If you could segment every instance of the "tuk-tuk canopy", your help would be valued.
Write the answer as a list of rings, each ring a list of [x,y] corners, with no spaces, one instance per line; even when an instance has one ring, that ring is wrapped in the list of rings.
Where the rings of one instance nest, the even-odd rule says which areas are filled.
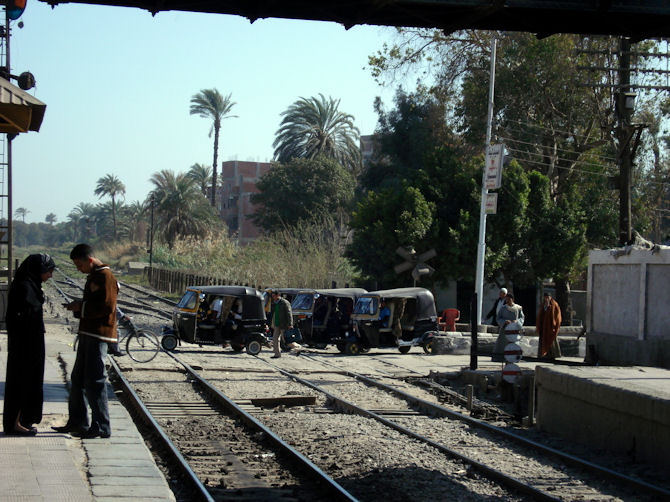
[[[334,289],[302,289],[296,296],[292,304],[292,309],[295,311],[311,311],[315,299],[318,296],[333,298],[347,298],[353,300],[355,302],[359,297],[367,292],[364,288],[336,288]]]
[[[382,298],[386,300],[397,299],[416,299],[416,315],[417,319],[424,319],[433,318],[437,316],[434,298],[433,294],[425,288],[414,287],[412,288],[400,288],[368,292],[360,296],[361,299],[370,298],[374,298],[378,300]]]
[[[225,286],[188,286],[186,291],[195,291],[208,296],[230,296],[242,299],[242,314],[244,319],[265,319],[265,314],[262,301],[262,293],[253,287],[243,286]]]

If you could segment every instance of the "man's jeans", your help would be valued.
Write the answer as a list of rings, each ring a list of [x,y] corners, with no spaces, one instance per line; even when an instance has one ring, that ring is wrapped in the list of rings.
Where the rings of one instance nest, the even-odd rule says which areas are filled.
[[[91,409],[91,419],[90,428],[107,434],[111,433],[106,384],[107,377],[105,363],[107,352],[108,344],[88,335],[80,335],[75,363],[71,375],[71,387],[68,405],[69,413],[68,424],[84,429],[89,429],[89,421],[87,409],[88,404]]]

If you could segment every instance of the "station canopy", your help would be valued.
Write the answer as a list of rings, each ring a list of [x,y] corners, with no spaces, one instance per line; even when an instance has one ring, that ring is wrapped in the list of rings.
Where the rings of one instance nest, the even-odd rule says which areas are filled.
[[[46,104],[35,98],[31,95],[3,78],[0,78],[0,133],[21,133],[31,131],[39,131],[46,109]]]
[[[464,29],[519,31],[534,33],[541,37],[557,33],[595,34],[628,36],[635,40],[657,37],[670,37],[670,2],[666,0],[311,0],[152,0],[99,0],[39,0],[51,5],[76,3],[134,7],[154,13],[173,10],[238,15],[253,21],[264,18],[286,18],[337,22],[348,28],[359,24],[437,28],[449,33]]]

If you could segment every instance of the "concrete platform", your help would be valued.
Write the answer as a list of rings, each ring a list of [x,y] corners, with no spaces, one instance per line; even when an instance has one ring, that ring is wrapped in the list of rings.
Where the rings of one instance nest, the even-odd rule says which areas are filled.
[[[538,365],[535,371],[537,394],[537,424],[541,429],[584,444],[630,456],[631,461],[642,461],[668,469],[670,465],[670,371],[662,368],[644,367],[573,367]]]
[[[73,336],[68,327],[56,319],[47,322],[43,420],[38,426],[38,434],[34,437],[19,437],[0,434],[0,501],[44,502],[65,502],[92,501],[101,502],[124,501],[170,502],[175,500],[174,496],[128,413],[115,396],[110,385],[108,388],[112,435],[109,439],[80,440],[51,430],[51,425],[61,425],[66,422],[68,393],[65,378],[69,378],[75,354],[72,349]],[[4,385],[6,373],[7,337],[4,331],[0,333],[0,403],[4,408]]]

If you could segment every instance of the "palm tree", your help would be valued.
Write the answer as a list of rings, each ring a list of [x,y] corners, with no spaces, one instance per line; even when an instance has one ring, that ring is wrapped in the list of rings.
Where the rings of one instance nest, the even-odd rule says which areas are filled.
[[[216,208],[216,192],[219,134],[221,126],[221,121],[227,118],[237,117],[229,114],[232,108],[236,103],[231,101],[231,94],[225,97],[222,96],[218,90],[214,89],[204,89],[191,97],[190,115],[198,115],[203,118],[211,118],[213,122],[212,126],[210,130],[209,137],[214,133],[214,146],[212,172],[212,184],[211,205]]]
[[[116,212],[116,195],[124,195],[126,190],[125,186],[114,174],[108,174],[105,176],[98,179],[96,188],[94,192],[100,199],[104,196],[110,196],[112,204],[111,208],[113,223],[113,236],[115,240],[117,235]]]
[[[198,235],[206,234],[216,223],[217,219],[213,209],[202,194],[193,179],[184,173],[175,174],[172,170],[163,170],[153,174],[150,180],[155,187],[149,194],[148,201],[153,195],[156,219],[156,227],[170,248],[174,245],[177,236]]]
[[[77,228],[80,229],[80,234],[83,240],[93,236],[97,220],[97,209],[93,204],[89,203],[81,202],[68,214],[68,219],[74,224],[74,234],[73,239],[76,240]]]
[[[50,213],[46,215],[45,220],[45,221],[51,225],[52,225],[56,222],[57,218],[57,217],[54,213]]]
[[[30,212],[29,210],[23,207],[20,207],[15,210],[15,217],[21,217],[23,222],[25,223],[25,219],[26,215]]]
[[[211,167],[203,165],[199,163],[194,163],[196,164],[192,165],[187,174],[200,188],[203,195],[207,196],[207,187],[210,186],[212,179],[212,171]]]
[[[295,102],[281,114],[283,118],[277,131],[273,145],[275,149],[274,156],[277,161],[284,163],[294,158],[314,158],[321,155],[334,159],[354,174],[359,171],[361,163],[361,152],[358,144],[360,135],[358,129],[353,125],[354,117],[338,110],[340,100],[327,99],[320,93],[319,98],[313,97],[309,99],[301,98]]]

